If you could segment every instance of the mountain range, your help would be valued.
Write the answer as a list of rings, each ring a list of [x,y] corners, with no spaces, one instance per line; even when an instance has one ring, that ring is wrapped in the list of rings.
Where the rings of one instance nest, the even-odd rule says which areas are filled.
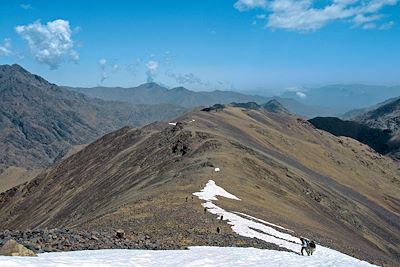
[[[210,219],[201,206],[201,202],[191,194],[197,192],[211,179],[242,200],[240,201],[219,198],[218,205],[226,210],[241,212],[294,230],[297,236],[307,236],[316,240],[321,244],[374,263],[394,266],[399,263],[400,225],[400,185],[398,164],[353,139],[336,137],[327,132],[318,130],[307,121],[284,112],[269,112],[254,103],[237,103],[233,105],[220,105],[205,109],[195,109],[174,120],[172,124],[160,122],[150,124],[139,129],[125,127],[102,137],[54,166],[28,183],[15,187],[0,195],[0,229],[28,229],[44,227],[66,227],[101,231],[105,229],[122,229],[130,233],[149,233],[160,242],[190,246],[202,244],[202,236],[214,236],[216,226],[226,234],[232,231],[227,224]]]
[[[272,97],[267,97],[256,95],[248,95],[241,93],[230,91],[222,91],[218,90],[212,91],[200,91],[198,92],[189,90],[183,87],[178,87],[170,89],[154,83],[147,83],[139,86],[130,88],[114,87],[72,88],[74,87],[65,87],[70,90],[74,90],[85,94],[88,96],[98,98],[105,100],[124,101],[134,104],[169,104],[178,105],[187,108],[193,108],[201,106],[210,106],[216,104],[228,104],[234,102],[240,103],[251,102],[255,102],[259,104],[263,104],[274,99],[280,103],[290,112],[304,117],[309,118],[319,115],[320,116],[333,115],[334,110],[318,105],[305,105],[296,100],[290,98]]]
[[[127,125],[138,127],[157,120],[163,120],[175,117],[186,110],[181,107],[167,104],[151,105],[138,105],[134,106],[126,102],[108,101],[97,99],[92,99],[80,93],[67,90],[49,82],[38,76],[30,73],[18,65],[0,65],[0,152],[0,176],[9,167],[17,168],[21,174],[27,175],[21,168],[36,170],[50,166],[56,158],[60,157],[75,145],[87,144],[107,133]]]

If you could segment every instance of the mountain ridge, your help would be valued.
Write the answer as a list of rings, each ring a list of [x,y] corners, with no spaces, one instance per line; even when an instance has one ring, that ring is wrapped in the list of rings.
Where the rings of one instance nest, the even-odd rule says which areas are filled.
[[[19,65],[0,65],[0,147],[5,153],[0,154],[0,170],[10,166],[15,166],[33,168],[41,168],[49,166],[58,155],[72,145],[84,144],[92,141],[104,134],[126,125],[139,126],[157,120],[174,117],[186,109],[171,105],[143,105],[133,106],[127,103],[106,101],[98,99],[92,99],[78,92],[70,91],[49,82],[39,76],[30,73]]]
[[[209,233],[210,231],[200,200],[190,198],[194,192],[198,192],[211,177],[222,187],[241,199],[240,203],[221,198],[217,204],[227,210],[236,210],[295,230],[298,235],[309,236],[322,244],[370,261],[395,265],[398,261],[400,201],[396,195],[400,186],[398,166],[388,158],[378,154],[366,146],[349,138],[339,138],[317,129],[303,119],[284,113],[276,113],[240,107],[227,107],[213,112],[205,112],[198,109],[191,111],[176,119],[176,126],[165,123],[154,123],[139,129],[125,127],[102,137],[27,184],[12,189],[0,195],[0,215],[5,219],[0,222],[2,228],[68,227],[89,229],[122,228],[127,231],[144,232],[149,231],[163,242],[183,243],[187,245],[197,245],[194,237]],[[213,171],[218,167],[220,172]]]
[[[136,87],[93,87],[89,88],[71,87],[64,87],[66,88],[87,94],[89,96],[107,100],[127,101],[133,104],[156,104],[167,103],[182,106],[188,108],[194,108],[200,106],[211,106],[215,104],[228,104],[234,102],[238,103],[255,102],[259,104],[263,104],[274,99],[281,103],[291,113],[306,117],[312,117],[318,114],[331,114],[331,110],[323,107],[315,106],[307,106],[300,103],[293,99],[278,97],[268,97],[257,95],[249,95],[242,93],[231,91],[223,91],[219,90],[209,91],[193,91],[181,86],[169,89],[153,82],[140,85]]]

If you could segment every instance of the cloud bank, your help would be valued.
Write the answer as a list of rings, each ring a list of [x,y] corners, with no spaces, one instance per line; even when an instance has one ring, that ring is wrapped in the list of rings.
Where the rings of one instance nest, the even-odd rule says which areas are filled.
[[[79,60],[79,54],[74,49],[74,42],[72,39],[72,32],[70,26],[69,21],[60,19],[52,21],[43,24],[38,21],[31,24],[19,26],[15,28],[16,32],[20,35],[22,39],[26,41],[29,47],[31,53],[35,60],[39,63],[48,65],[52,69],[57,69],[62,62],[69,60],[76,62]]]
[[[241,12],[256,9],[261,9],[266,12],[267,22],[266,27],[273,29],[281,29],[299,31],[314,31],[319,29],[334,21],[343,21],[351,24],[355,27],[359,27],[365,29],[389,29],[394,25],[394,21],[382,22],[387,16],[381,12],[385,7],[397,5],[398,0],[333,0],[325,1],[325,5],[322,1],[310,0],[238,0],[233,6]]]

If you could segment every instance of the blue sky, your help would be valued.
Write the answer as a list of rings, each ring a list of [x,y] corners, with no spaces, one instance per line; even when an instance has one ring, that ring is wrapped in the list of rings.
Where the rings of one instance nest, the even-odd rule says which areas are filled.
[[[171,87],[180,85],[197,90],[223,89],[270,93],[292,87],[313,86],[336,83],[356,83],[394,85],[400,84],[400,5],[397,0],[296,0],[207,0],[191,1],[185,0],[99,1],[51,1],[43,0],[39,1],[2,1],[0,12],[0,64],[17,63],[57,84],[88,87],[100,85],[109,86],[134,86],[151,80]]]

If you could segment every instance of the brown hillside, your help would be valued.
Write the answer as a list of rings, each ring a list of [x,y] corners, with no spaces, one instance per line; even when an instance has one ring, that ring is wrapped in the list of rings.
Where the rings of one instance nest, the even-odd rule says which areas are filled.
[[[135,106],[122,102],[105,101],[97,99],[92,99],[80,93],[74,92],[48,82],[44,79],[27,71],[17,64],[12,65],[0,65],[0,175],[7,167],[17,167],[38,169],[50,166],[56,158],[61,156],[73,146],[90,143],[105,134],[127,125],[138,127],[156,121],[175,117],[184,112],[183,108],[170,105],[139,105]]]
[[[175,126],[159,123],[150,125],[138,130],[126,127],[103,137],[63,161],[47,173],[39,176],[27,185],[11,189],[0,196],[0,228],[20,229],[39,227],[113,228],[120,227],[129,231],[142,232],[149,231],[159,236],[160,240],[179,242],[189,245],[197,245],[194,236],[211,232],[211,222],[205,216],[199,200],[191,198],[193,192],[199,191],[211,177],[223,188],[239,197],[243,201],[221,200],[217,202],[226,209],[240,211],[294,230],[297,234],[313,237],[321,243],[360,258],[383,264],[397,265],[400,261],[400,175],[399,166],[389,158],[379,155],[366,146],[348,138],[340,138],[316,129],[306,121],[287,114],[229,107],[219,111],[206,112],[195,110],[178,119],[179,123]],[[220,173],[213,173],[214,167],[222,168]]]

